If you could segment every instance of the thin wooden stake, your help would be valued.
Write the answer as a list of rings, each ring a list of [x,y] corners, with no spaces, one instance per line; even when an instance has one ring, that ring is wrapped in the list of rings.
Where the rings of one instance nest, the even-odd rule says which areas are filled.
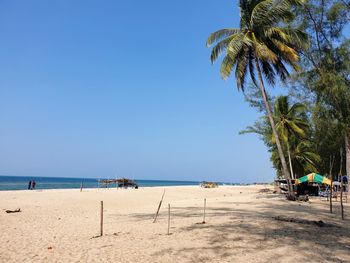
[[[165,193],[165,189],[164,189],[161,200],[160,200],[158,208],[155,215],[153,223],[155,223],[157,219],[159,213],[162,203]]]
[[[103,201],[101,201],[101,205],[100,216],[100,236],[103,236]]]
[[[334,158],[335,160],[334,156],[331,155],[330,158],[330,164],[329,169],[330,167],[329,173],[331,182],[330,195],[330,213],[334,212],[333,211],[332,203],[333,191],[333,180],[332,171],[334,163]]]
[[[206,209],[206,197],[204,200],[204,204],[203,217],[203,222],[201,223],[205,224],[206,222],[205,223]]]
[[[341,178],[341,191],[340,195],[341,209],[341,215],[343,221],[344,219],[344,213],[343,198],[343,178]]]
[[[333,188],[333,182],[331,178],[330,194],[330,213],[333,213],[332,206],[332,202]]]
[[[170,204],[168,204],[168,230],[167,234],[170,235]]]
[[[83,180],[81,183],[80,192],[82,192],[83,186]]]

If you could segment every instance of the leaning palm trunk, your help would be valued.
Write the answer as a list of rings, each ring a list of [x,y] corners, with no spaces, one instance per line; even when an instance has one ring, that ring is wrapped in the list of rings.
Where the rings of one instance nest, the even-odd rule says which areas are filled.
[[[276,130],[275,125],[269,103],[266,93],[260,68],[258,61],[256,61],[256,69],[257,69],[260,86],[260,88],[265,106],[267,114],[269,119],[273,134],[275,138],[277,148],[280,160],[281,160],[283,175],[287,182],[288,188],[288,194],[289,198],[293,199],[295,195],[294,194],[293,185],[292,187],[291,181],[291,177],[289,172],[287,166],[281,143],[280,142],[278,134]]]
[[[291,156],[290,151],[289,144],[287,141],[287,150],[288,154],[289,162],[291,177],[292,179],[296,179],[295,178],[293,170]]]

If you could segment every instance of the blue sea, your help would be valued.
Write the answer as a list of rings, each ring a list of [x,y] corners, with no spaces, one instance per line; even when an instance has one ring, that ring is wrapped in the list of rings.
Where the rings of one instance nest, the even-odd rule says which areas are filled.
[[[9,190],[27,190],[29,181],[34,180],[36,183],[36,189],[76,189],[81,187],[81,183],[83,182],[84,188],[97,188],[99,179],[83,178],[67,178],[59,177],[61,178],[49,177],[40,177],[12,176],[0,176],[0,191]],[[134,180],[141,187],[167,186],[169,186],[199,185],[199,182],[193,181],[171,181],[163,180]]]

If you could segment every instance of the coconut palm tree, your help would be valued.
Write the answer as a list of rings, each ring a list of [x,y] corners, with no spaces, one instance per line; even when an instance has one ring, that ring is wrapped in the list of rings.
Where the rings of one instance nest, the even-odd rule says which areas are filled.
[[[286,146],[288,155],[290,170],[292,179],[294,179],[294,175],[291,155],[290,150],[290,137],[293,136],[297,139],[305,139],[310,128],[306,116],[306,109],[305,105],[300,103],[295,103],[291,107],[287,96],[278,96],[275,102],[273,116],[276,126],[276,130],[284,146]],[[272,136],[272,141],[275,142],[275,138],[276,137]]]
[[[295,171],[296,178],[312,172],[318,172],[318,165],[321,160],[320,156],[316,153],[313,146],[311,142],[307,140],[294,140],[297,138],[293,137],[289,142],[294,146],[291,146],[289,155],[293,168],[294,173]],[[281,170],[282,167],[281,162],[277,152],[274,151],[272,154],[271,159],[274,164],[274,166]]]
[[[278,136],[267,96],[263,77],[270,85],[274,85],[277,75],[283,82],[289,75],[287,65],[296,70],[298,69],[297,61],[299,60],[298,51],[304,48],[307,41],[307,35],[301,31],[285,25],[285,22],[291,21],[294,17],[292,10],[292,5],[300,5],[304,2],[301,0],[239,0],[240,14],[240,27],[222,29],[211,34],[207,41],[207,47],[215,44],[211,53],[211,63],[215,62],[218,58],[220,54],[224,53],[220,71],[223,78],[226,80],[234,69],[238,89],[244,90],[245,80],[249,71],[251,79],[255,85],[259,87],[264,101],[265,107],[276,142],[283,169],[284,176],[287,180],[289,188],[289,197],[294,198],[294,192],[290,181],[291,177],[287,167],[281,143]],[[258,82],[256,78],[257,73]]]
[[[315,145],[308,140],[310,138],[311,128],[308,122],[305,105],[298,103],[291,105],[290,104],[287,96],[279,96],[274,102],[274,107],[273,118],[275,122],[277,132],[284,146],[284,156],[289,159],[290,170],[292,175],[300,176],[306,173],[315,172],[319,171],[318,166],[321,160],[320,156],[316,152]],[[261,136],[262,139],[272,154],[271,159],[276,169],[279,176],[282,174],[282,168],[281,161],[278,154],[274,136],[273,137],[271,126],[267,117],[263,116],[259,120],[255,122],[253,126],[249,126],[244,130],[239,133],[243,134],[250,133],[255,133]]]
[[[296,174],[299,174],[300,176],[313,172],[318,172],[317,166],[318,164],[321,160],[320,156],[315,152],[314,147],[312,147],[312,143],[306,140],[305,141],[303,140],[298,143],[291,152],[291,159],[296,171]],[[300,172],[302,171],[303,173]]]

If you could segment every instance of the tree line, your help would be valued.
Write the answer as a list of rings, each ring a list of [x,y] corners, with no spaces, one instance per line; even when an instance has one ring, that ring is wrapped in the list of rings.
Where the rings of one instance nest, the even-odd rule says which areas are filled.
[[[271,152],[271,160],[278,176],[287,179],[290,199],[295,195],[292,189],[291,180],[312,172],[317,172],[337,180],[341,175],[350,174],[350,40],[343,34],[350,19],[350,0],[239,0],[240,22],[238,28],[227,28],[216,31],[209,36],[207,45],[211,47],[211,62],[221,59],[220,75],[226,80],[233,74],[238,88],[243,92],[248,103],[262,113],[262,117],[240,133],[257,133]],[[270,96],[269,89],[276,85],[285,87],[288,95]]]

